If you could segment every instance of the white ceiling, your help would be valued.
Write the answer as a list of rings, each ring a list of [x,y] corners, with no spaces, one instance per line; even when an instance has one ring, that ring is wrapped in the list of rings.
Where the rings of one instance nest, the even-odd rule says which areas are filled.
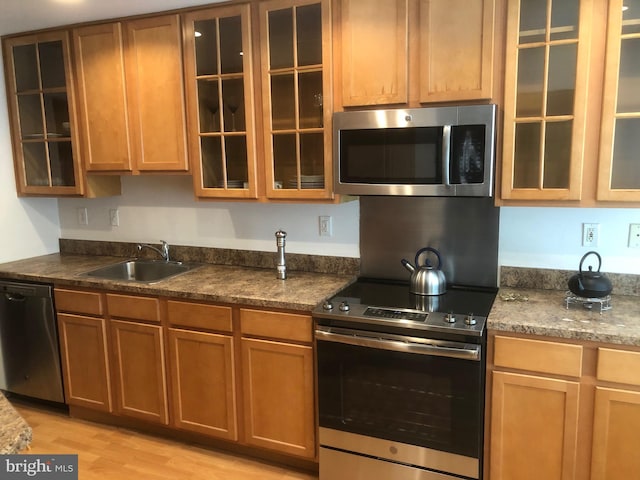
[[[15,33],[82,22],[147,13],[186,7],[220,2],[223,0],[0,0],[0,35]]]

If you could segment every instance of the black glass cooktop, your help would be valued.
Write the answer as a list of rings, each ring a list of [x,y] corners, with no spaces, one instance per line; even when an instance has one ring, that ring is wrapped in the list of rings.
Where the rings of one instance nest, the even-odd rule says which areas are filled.
[[[450,334],[460,334],[476,336],[482,336],[487,317],[491,310],[498,289],[452,285],[447,285],[447,290],[443,295],[427,296],[411,294],[408,282],[360,278],[315,309],[312,314],[320,323],[325,324],[337,321],[341,324],[355,322],[363,328],[391,327],[404,331],[420,332],[433,331]]]
[[[372,279],[360,279],[339,292],[335,297],[347,298],[349,302],[375,307],[385,307],[395,309],[409,309],[422,310],[428,312],[454,313],[463,315],[470,314],[487,317],[492,307],[498,288],[484,288],[461,286],[448,286],[445,294],[433,296],[417,295],[410,293],[409,283]]]

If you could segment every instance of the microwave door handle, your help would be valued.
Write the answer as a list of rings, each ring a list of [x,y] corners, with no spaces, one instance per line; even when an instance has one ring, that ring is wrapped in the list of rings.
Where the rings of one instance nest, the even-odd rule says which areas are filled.
[[[442,171],[443,183],[447,188],[451,186],[450,179],[450,159],[451,131],[452,125],[446,125],[443,127],[442,144]]]

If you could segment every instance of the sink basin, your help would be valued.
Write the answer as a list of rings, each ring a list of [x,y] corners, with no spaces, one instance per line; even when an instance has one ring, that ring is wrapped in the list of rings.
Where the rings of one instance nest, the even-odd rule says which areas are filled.
[[[130,260],[127,261],[105,266],[85,273],[84,275],[99,278],[110,280],[118,280],[148,283],[153,283],[185,273],[200,266],[196,264],[187,264],[182,262],[145,260]]]

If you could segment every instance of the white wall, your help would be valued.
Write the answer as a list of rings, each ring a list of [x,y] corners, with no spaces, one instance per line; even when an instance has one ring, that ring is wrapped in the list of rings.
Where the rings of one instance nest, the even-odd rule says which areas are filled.
[[[640,223],[640,209],[602,208],[562,208],[502,207],[501,212],[499,254],[500,265],[577,270],[582,255],[592,250],[597,251],[603,259],[602,272],[640,274],[640,249],[632,249],[628,247],[629,223]],[[599,244],[595,247],[582,247],[582,223],[600,223]]]
[[[59,205],[62,234],[63,238],[158,243],[159,238],[172,244],[267,251],[276,251],[275,230],[282,229],[287,232],[286,252],[353,257],[359,257],[359,202],[355,201],[337,205],[295,204],[275,204],[208,201],[195,201],[191,176],[138,176],[122,178],[123,195],[116,197],[97,199],[60,199]],[[319,236],[319,215],[328,215],[332,217],[333,233],[331,237]],[[85,226],[78,223],[78,208],[87,208],[89,224]],[[109,209],[118,209],[119,227],[110,226]]]

